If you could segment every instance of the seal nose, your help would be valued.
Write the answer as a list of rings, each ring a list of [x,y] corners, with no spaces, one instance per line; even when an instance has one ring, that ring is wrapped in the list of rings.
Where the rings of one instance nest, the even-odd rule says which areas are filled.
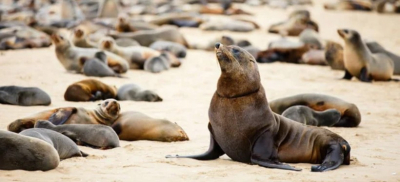
[[[216,47],[217,49],[220,47],[220,43],[216,43],[215,45],[215,49]]]

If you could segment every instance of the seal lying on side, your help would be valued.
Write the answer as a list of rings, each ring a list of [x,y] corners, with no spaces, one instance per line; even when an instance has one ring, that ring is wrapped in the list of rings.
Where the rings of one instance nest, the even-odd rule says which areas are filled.
[[[353,77],[357,77],[360,81],[367,82],[371,82],[372,80],[379,81],[388,81],[392,80],[394,69],[394,64],[392,59],[387,55],[383,53],[378,53],[374,54],[368,49],[366,45],[363,41],[360,34],[356,30],[340,29],[339,28],[338,33],[343,39],[345,43],[344,52],[344,56],[345,76],[342,78],[350,80]]]
[[[166,54],[162,53],[164,54],[158,55],[160,56],[155,56],[148,58],[145,62],[143,66],[145,68],[142,68],[146,71],[154,73],[158,73],[169,69],[171,65],[171,63]]]
[[[54,124],[58,125],[65,124],[95,124],[112,125],[119,115],[120,109],[120,105],[116,100],[112,99],[108,99],[103,101],[94,109],[90,109],[70,107],[60,108],[49,110],[43,111],[24,118],[18,119],[14,121],[8,125],[8,130],[15,132],[20,132],[25,129],[33,128],[36,122],[40,120],[48,120]]]
[[[39,88],[35,87],[29,87],[9,86],[4,86],[0,87],[0,103],[2,104],[19,105],[23,106],[44,105],[50,105],[51,103],[51,99],[49,95],[45,92]]]
[[[48,121],[41,120],[37,122],[34,126],[36,128],[45,128],[62,134],[68,137],[80,145],[84,145],[94,147],[94,148],[109,149],[117,147],[120,147],[119,140],[118,136],[112,128],[108,126],[96,124],[71,124],[61,125],[57,126]]]
[[[28,137],[10,132],[2,130],[0,130],[0,170],[27,170],[31,171],[40,170],[45,171],[49,170],[54,169],[59,165],[60,159],[58,154],[54,147],[43,141],[35,138]]]
[[[117,96],[118,100],[128,100],[141,101],[156,102],[164,100],[159,96],[159,95],[154,92],[150,90],[146,90],[139,87],[138,85],[134,84],[126,84],[122,86],[118,89],[118,91]]]
[[[138,112],[129,112],[121,113],[118,118],[112,126],[112,127],[116,132],[121,140],[126,140],[130,141],[141,140],[164,141],[164,142],[183,141],[189,140],[188,136],[180,126],[167,120],[159,119],[155,119],[148,116],[144,114]]]
[[[316,111],[324,111],[328,109],[334,109],[338,110],[341,114],[341,118],[339,122],[338,122],[333,126],[342,127],[354,127],[358,126],[361,121],[361,115],[356,105],[345,101],[338,98],[326,95],[320,94],[315,94],[309,93],[307,94],[301,94],[283,98],[272,100],[269,104],[272,111],[278,114],[282,114],[285,110],[292,106],[301,105],[307,106]]]
[[[340,119],[341,118],[341,114],[338,110],[334,109],[330,109],[323,111],[315,111],[312,109],[306,106],[292,106],[285,110],[282,114],[282,116],[306,125],[319,126],[332,126],[337,123]]]
[[[103,53],[103,52],[100,52],[96,53],[94,58],[89,59],[85,60],[85,63],[83,69],[83,73],[87,76],[107,77],[109,76],[112,77],[122,77],[122,76],[116,73],[110,68],[108,66],[106,62],[107,62],[106,54]]]
[[[87,79],[72,84],[67,88],[63,98],[67,101],[90,101],[103,100],[111,98],[116,98],[117,91],[116,87],[110,86],[99,81],[94,79]]]
[[[149,47],[155,50],[162,51],[168,51],[174,54],[176,57],[181,58],[185,58],[187,53],[186,54],[187,50],[186,47],[178,43],[168,41],[164,41],[160,40],[161,41],[157,41],[151,44]]]
[[[211,135],[210,146],[208,151],[203,154],[191,156],[175,156],[176,158],[191,158],[201,160],[209,160],[216,159],[226,153],[232,160],[247,163],[256,164],[264,167],[291,170],[300,170],[280,162],[299,163],[320,163],[320,165],[311,167],[311,171],[325,171],[337,169],[341,164],[350,164],[350,147],[346,140],[329,130],[312,126],[305,126],[299,123],[286,118],[271,111],[266,97],[265,92],[260,80],[257,64],[252,56],[241,48],[236,46],[224,46],[218,43],[216,45],[216,53],[221,69],[221,75],[218,81],[217,89],[212,99],[209,110],[209,128]],[[174,156],[166,156],[169,158]]]
[[[55,49],[56,55],[58,59],[65,69],[69,71],[75,71],[81,73],[84,65],[84,61],[91,58],[95,57],[95,53],[101,52],[101,50],[94,48],[82,48],[74,46],[72,43],[59,33],[52,35],[52,39],[55,45]],[[124,73],[128,71],[129,65],[127,61],[121,57],[110,52],[104,52],[107,56],[107,65],[117,73]]]
[[[57,132],[51,130],[39,128],[31,128],[20,132],[20,134],[26,136],[30,137],[37,138],[46,142],[53,146],[57,151],[59,155],[60,159],[65,159],[73,157],[86,157],[87,155],[79,150],[78,146],[70,139],[67,137]]]

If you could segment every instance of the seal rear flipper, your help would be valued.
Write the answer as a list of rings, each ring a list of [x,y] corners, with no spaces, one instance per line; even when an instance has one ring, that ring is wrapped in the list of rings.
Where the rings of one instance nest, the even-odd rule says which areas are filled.
[[[347,69],[345,70],[345,74],[343,78],[341,79],[351,80],[352,76],[353,77]]]
[[[50,116],[51,117],[47,120],[49,121],[55,125],[61,125],[65,123],[69,119],[72,114],[76,113],[77,109],[72,107],[73,108],[64,108],[60,109],[56,112]]]
[[[333,144],[332,144],[326,149],[328,150],[324,160],[321,165],[317,166],[312,166],[311,169],[312,172],[321,172],[326,171],[333,170],[337,168],[343,163],[344,159],[344,152],[342,151],[342,147],[337,143]]]
[[[252,150],[251,159],[251,163],[260,165],[261,166],[269,168],[283,169],[286,170],[301,171],[301,169],[298,169],[286,164],[279,162],[277,149],[274,145],[274,138],[270,132],[266,131],[259,136],[253,145]]]
[[[224,154],[226,154],[225,153],[218,144],[215,140],[212,134],[211,133],[210,141],[210,145],[208,151],[202,154],[197,155],[183,156],[175,155],[177,156],[167,155],[166,158],[190,158],[200,160],[213,160],[218,158]]]
[[[82,157],[86,157],[90,155],[82,151],[80,151]]]

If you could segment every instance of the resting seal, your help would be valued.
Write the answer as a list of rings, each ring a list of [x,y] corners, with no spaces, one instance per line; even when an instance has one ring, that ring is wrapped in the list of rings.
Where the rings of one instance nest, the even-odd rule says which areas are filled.
[[[126,84],[122,86],[118,89],[118,91],[117,96],[118,100],[126,100],[143,101],[154,102],[158,102],[163,100],[159,95],[154,92],[150,90],[146,90],[139,87],[138,85],[134,84]]]
[[[83,69],[83,73],[87,76],[107,77],[109,76],[112,77],[122,77],[122,76],[116,73],[109,67],[108,66],[106,62],[107,62],[106,54],[103,53],[103,52],[100,52],[96,53],[94,58],[89,59],[85,60],[85,63]]]
[[[388,55],[383,53],[379,53],[373,54],[371,52],[363,41],[360,34],[356,30],[340,29],[339,28],[338,33],[343,39],[345,43],[344,52],[344,58],[345,76],[342,78],[350,80],[353,77],[357,77],[360,81],[367,82],[371,82],[372,80],[379,81],[390,81],[394,71],[394,64],[392,59]]]
[[[312,166],[311,171],[324,171],[336,169],[341,165],[350,163],[350,146],[342,137],[328,130],[312,126],[305,126],[272,112],[268,104],[263,86],[261,85],[259,72],[256,62],[252,56],[241,48],[236,46],[224,46],[218,43],[215,45],[216,53],[221,69],[221,75],[218,81],[217,89],[211,101],[209,112],[209,128],[211,135],[210,146],[208,151],[203,154],[191,156],[175,156],[178,158],[191,158],[201,160],[210,160],[219,158],[222,154],[227,154],[232,160],[247,163],[256,164],[264,167],[291,170],[300,170],[280,162],[301,163],[323,163],[317,166]]]
[[[119,117],[112,126],[112,127],[116,132],[121,140],[129,140],[127,141],[141,140],[164,141],[164,142],[183,141],[189,140],[188,136],[180,126],[167,120],[161,119],[155,119],[148,116],[144,114],[138,112],[129,112],[121,113]]]
[[[330,109],[323,111],[315,111],[312,109],[306,106],[291,106],[282,113],[282,116],[306,125],[321,126],[332,126],[337,123],[340,119],[341,118],[341,114],[338,110],[334,109]]]
[[[62,134],[68,137],[80,145],[84,145],[89,146],[96,148],[107,149],[115,148],[120,146],[118,136],[112,128],[108,126],[96,124],[71,124],[61,125],[57,126],[48,121],[41,120],[37,122],[34,126],[36,128],[45,128]]]
[[[176,56],[176,57],[181,58],[185,58],[187,53],[187,48],[182,45],[178,43],[168,41],[164,41],[160,40],[161,41],[157,41],[151,44],[149,47],[155,50],[162,51],[166,51],[170,52]]]
[[[54,169],[59,165],[60,159],[58,154],[55,148],[47,143],[41,140],[34,138],[25,136],[2,130],[0,130],[0,170],[26,170],[30,171],[39,170],[45,171],[49,170]]]
[[[44,91],[39,88],[35,87],[29,87],[9,86],[4,86],[0,87],[0,103],[2,104],[19,105],[23,106],[44,105],[50,105],[51,103],[51,99],[49,95]]]
[[[301,94],[283,98],[272,100],[269,104],[272,111],[278,114],[282,114],[285,110],[292,106],[298,105],[302,105],[307,106],[317,111],[324,111],[328,109],[334,109],[338,110],[341,114],[341,118],[339,122],[338,122],[333,126],[342,127],[354,127],[358,126],[361,121],[361,115],[356,105],[345,101],[338,98],[326,95],[320,94],[314,94],[308,93],[310,94]]]
[[[63,98],[67,101],[90,101],[103,100],[111,98],[116,98],[117,90],[114,86],[110,86],[99,81],[94,79],[87,79],[72,84],[67,88]]]
[[[60,159],[65,159],[73,157],[86,157],[87,155],[79,150],[78,146],[70,139],[67,137],[57,132],[51,130],[39,128],[31,128],[20,132],[20,134],[26,136],[30,137],[37,138],[46,142],[53,146],[57,151],[59,155]]]
[[[94,109],[90,109],[71,107],[59,108],[40,112],[24,118],[18,119],[14,121],[8,125],[8,130],[15,132],[20,132],[25,129],[33,128],[36,122],[40,120],[47,120],[51,121],[54,125],[69,124],[95,124],[112,125],[119,115],[120,109],[120,105],[116,100],[112,99],[108,99],[103,101]]]

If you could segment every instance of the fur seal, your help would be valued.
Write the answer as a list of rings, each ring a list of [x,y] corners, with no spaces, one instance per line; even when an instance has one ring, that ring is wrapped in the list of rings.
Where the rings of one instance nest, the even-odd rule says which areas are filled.
[[[59,165],[60,159],[58,154],[55,148],[47,143],[41,140],[34,138],[25,136],[2,130],[0,130],[0,170],[24,170],[33,171],[38,170],[47,171],[55,168]]]
[[[237,32],[249,32],[255,30],[256,28],[253,23],[243,21],[235,20],[212,20],[202,23],[199,27],[200,29],[208,31],[224,31],[222,30]]]
[[[345,70],[343,58],[343,46],[342,46],[338,43],[332,41],[328,41],[326,42],[325,51],[325,58],[327,62],[333,70]]]
[[[302,44],[298,46],[289,46],[275,47],[267,49],[268,50],[258,52],[258,54],[256,58],[257,62],[262,63],[268,63],[277,61],[293,63],[300,63],[303,55],[304,54],[310,50],[310,47],[306,45]]]
[[[379,81],[390,81],[394,71],[394,64],[392,59],[387,55],[383,53],[379,53],[373,54],[371,52],[363,41],[360,34],[356,30],[343,29],[339,29],[338,33],[345,43],[344,52],[344,58],[345,76],[342,78],[350,80],[353,76],[364,82],[371,82],[372,80]]]
[[[65,136],[57,132],[51,130],[40,128],[31,128],[20,132],[20,134],[26,136],[30,137],[37,138],[46,142],[53,146],[57,151],[61,160],[73,157],[85,157],[88,155],[80,151],[78,147],[72,140]]]
[[[132,39],[126,38],[119,38],[115,40],[115,41],[118,46],[125,47],[136,46],[140,46],[140,44],[136,41]]]
[[[309,11],[301,10],[300,11],[296,11],[294,12],[290,15],[288,20],[271,25],[269,29],[268,30],[269,33],[281,33],[283,32],[290,36],[299,36],[303,30],[308,29],[312,29],[318,32],[319,29],[318,24],[311,20]]]
[[[326,65],[328,64],[325,58],[325,52],[326,51],[322,50],[311,49],[302,55],[300,63],[312,65]]]
[[[126,84],[122,86],[118,89],[118,91],[117,96],[118,100],[126,100],[143,101],[154,102],[158,102],[163,100],[158,94],[150,90],[146,90],[139,87],[138,85],[134,84]]]
[[[0,103],[2,104],[19,105],[23,106],[44,105],[50,105],[51,103],[51,99],[49,95],[44,91],[39,88],[35,87],[29,87],[9,86],[4,86],[0,87]]]
[[[146,60],[152,57],[160,55],[160,52],[150,48],[141,46],[121,47],[116,44],[115,40],[111,37],[104,37],[104,38],[100,40],[100,44],[99,48],[103,50],[111,52],[122,57],[129,62],[130,68],[131,69],[143,69]]]
[[[38,128],[43,128],[57,132],[62,134],[68,137],[80,145],[84,145],[94,147],[94,148],[109,149],[117,147],[120,147],[118,135],[115,132],[110,126],[101,125],[97,124],[73,124],[59,125],[57,126],[48,121],[42,120],[41,121],[37,121],[34,127],[40,129]],[[22,131],[25,132],[26,130]]]
[[[358,108],[355,104],[347,102],[338,98],[326,95],[320,94],[315,94],[309,93],[307,94],[300,94],[288,97],[273,100],[269,103],[272,111],[278,114],[282,114],[286,109],[292,106],[298,105],[302,105],[307,106],[311,108],[316,111],[324,111],[328,109],[334,109],[338,110],[341,114],[341,118],[339,122],[338,122],[333,126],[342,127],[354,127],[358,126],[361,121],[361,116],[360,112]]]
[[[311,29],[304,29],[299,36],[299,40],[305,44],[310,46],[314,48],[319,50],[324,48],[324,42],[317,32],[315,30]]]
[[[119,38],[130,38],[136,40],[142,46],[146,46],[146,47],[150,46],[153,42],[160,40],[169,41],[179,43],[185,46],[185,47],[189,47],[189,46],[186,40],[183,35],[179,32],[178,28],[174,26],[166,26],[168,25],[160,27],[154,30],[148,30],[144,31],[144,30],[133,32],[124,33],[114,32],[110,32],[109,35],[116,39]]]
[[[119,6],[117,1],[115,0],[101,0],[99,6],[98,13],[97,17],[100,18],[117,18],[119,13]]]
[[[367,11],[371,11],[372,9],[372,1],[356,0],[342,0],[332,3],[326,3],[324,4],[324,8],[328,10],[356,10]]]
[[[125,112],[120,114],[118,118],[112,126],[118,135],[120,140],[125,140],[130,141],[141,140],[162,141],[167,142],[180,141],[184,141],[189,140],[188,136],[180,126],[167,120],[161,119],[155,119],[148,116],[144,114],[137,112],[129,111],[131,112]]]
[[[87,76],[108,77],[106,76],[115,77],[119,77],[121,78],[122,76],[116,73],[110,68],[109,68],[107,64],[106,65],[107,59],[106,54],[103,53],[103,52],[99,52],[95,54],[95,57],[87,60],[85,60],[85,63],[83,69],[83,73]]]
[[[181,58],[185,58],[187,53],[187,48],[182,45],[178,43],[167,41],[159,40],[161,41],[157,41],[151,44],[149,47],[155,50],[162,51],[166,51],[170,52],[176,56],[176,57]]]
[[[87,79],[72,84],[68,87],[64,95],[64,99],[67,101],[90,101],[103,100],[111,98],[116,98],[117,90],[115,86],[113,87],[105,84],[97,80],[93,79]]]
[[[157,73],[161,72],[170,68],[171,64],[169,60],[164,53],[163,55],[155,56],[152,57],[146,60],[144,64],[144,70],[153,73]]]
[[[221,70],[221,75],[218,81],[217,89],[211,101],[209,111],[209,128],[211,135],[210,146],[208,151],[200,155],[186,156],[167,156],[167,158],[191,158],[201,160],[210,160],[219,158],[221,155],[226,154],[233,160],[245,163],[256,164],[264,167],[299,171],[300,170],[280,162],[299,163],[319,163],[320,165],[310,167],[312,172],[319,172],[337,169],[341,164],[350,164],[350,147],[346,140],[334,133],[326,129],[312,126],[305,126],[301,124],[274,113],[270,108],[261,82],[257,64],[253,57],[241,48],[236,46],[227,46],[217,43],[215,46],[216,50],[216,54]]]
[[[50,110],[43,111],[24,118],[18,119],[14,121],[8,125],[8,130],[14,132],[20,132],[25,129],[33,128],[36,122],[40,120],[47,120],[51,122],[56,125],[67,124],[95,124],[112,125],[119,115],[120,109],[120,105],[116,100],[112,99],[108,99],[103,101],[94,109],[90,109],[71,107],[58,108]]]
[[[341,114],[338,110],[334,109],[328,109],[324,111],[315,111],[312,109],[306,106],[296,105],[298,106],[292,106],[285,110],[282,114],[282,116],[306,125],[319,126],[332,126],[337,123],[340,119],[341,118]]]
[[[83,29],[79,28],[76,28],[73,32],[71,39],[71,41],[75,46],[83,48],[97,48],[97,45],[93,42],[89,41],[87,37],[87,33],[85,33]]]
[[[373,53],[383,53],[390,57],[392,60],[394,64],[394,70],[393,74],[396,75],[400,75],[400,56],[397,55],[389,51],[388,51],[378,43],[374,41],[367,41],[365,42],[369,50]]]
[[[75,71],[81,74],[84,64],[84,60],[95,57],[95,53],[101,52],[101,50],[93,48],[82,48],[74,46],[72,43],[59,33],[52,35],[52,39],[55,45],[55,49],[56,55],[61,64],[65,67],[66,70],[71,71]],[[107,56],[107,65],[117,73],[124,73],[128,71],[129,65],[127,61],[121,57],[110,52],[104,52]]]

